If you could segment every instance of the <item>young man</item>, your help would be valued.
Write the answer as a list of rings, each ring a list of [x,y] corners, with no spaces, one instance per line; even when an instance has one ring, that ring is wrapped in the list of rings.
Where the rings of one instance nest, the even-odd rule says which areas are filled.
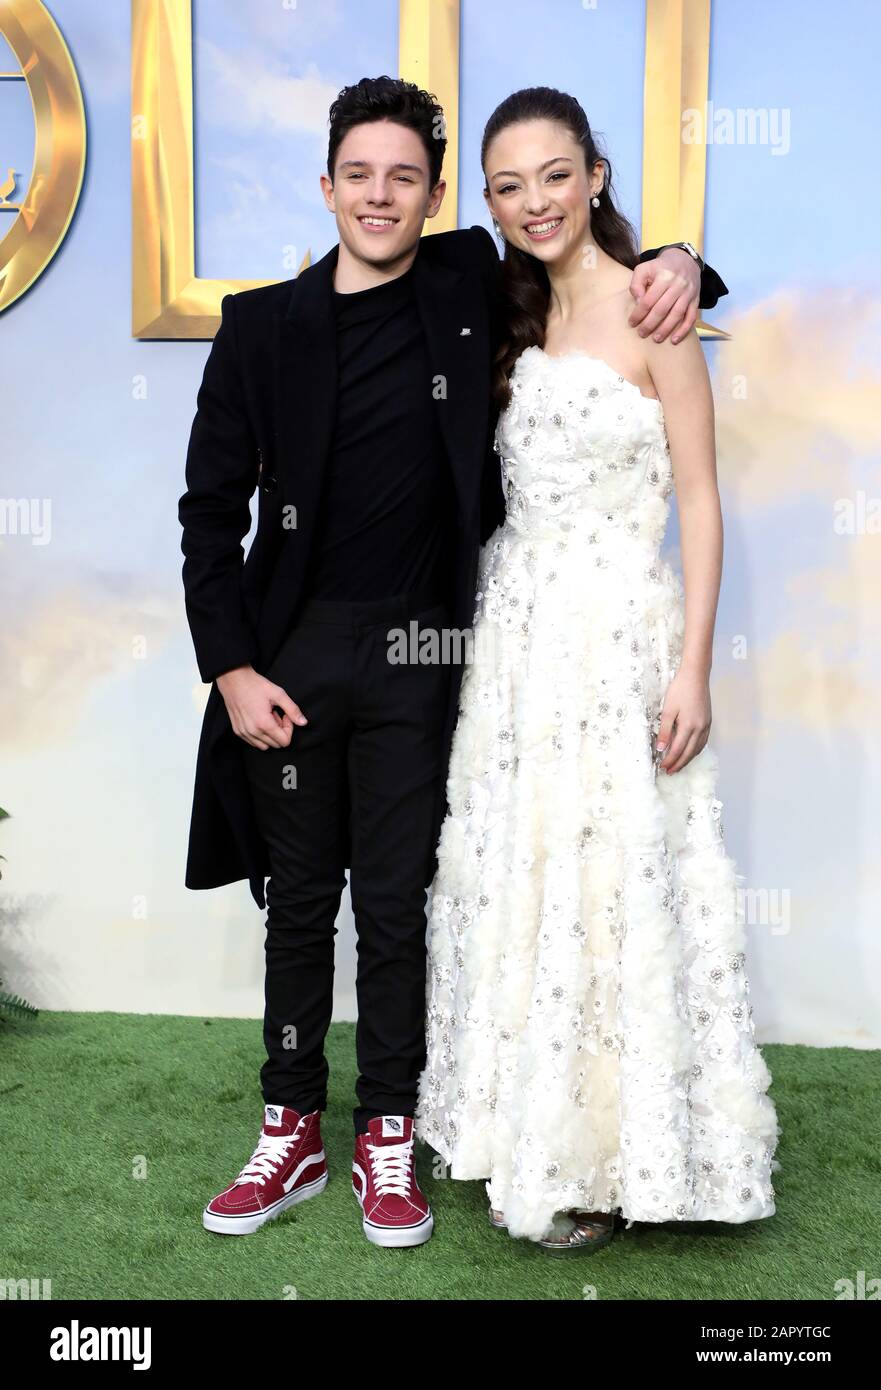
[[[336,219],[340,244],[293,280],[225,297],[197,400],[180,505],[186,607],[201,676],[211,687],[199,747],[186,879],[189,888],[208,888],[247,877],[258,906],[267,908],[262,1134],[254,1154],[231,1185],[205,1207],[203,1222],[210,1231],[245,1234],[326,1186],[328,1172],[319,1128],[329,1073],[322,1046],[331,1019],[335,922],[348,866],[357,937],[358,1069],[353,1182],[367,1239],[387,1247],[419,1244],[431,1235],[432,1215],[414,1173],[412,1119],[425,1051],[425,893],[436,867],[435,850],[446,807],[445,776],[462,672],[461,662],[393,664],[387,658],[389,628],[470,628],[479,548],[505,516],[489,386],[498,315],[499,258],[491,236],[478,227],[421,239],[425,219],[436,216],[444,196],[442,113],[430,95],[405,82],[381,76],[344,89],[332,106],[324,200]],[[633,274],[643,331],[667,333],[692,327],[699,303],[711,308],[725,285],[688,250],[651,251]],[[256,534],[244,564],[242,546],[255,487],[260,497]]]

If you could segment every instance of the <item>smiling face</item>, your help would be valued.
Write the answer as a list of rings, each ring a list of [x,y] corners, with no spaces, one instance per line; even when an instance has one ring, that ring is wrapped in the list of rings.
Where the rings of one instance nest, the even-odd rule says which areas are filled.
[[[442,179],[431,189],[428,155],[421,137],[416,131],[386,119],[354,126],[343,138],[337,151],[333,182],[324,174],[320,179],[327,207],[335,214],[341,245],[355,261],[374,268],[390,268],[415,253],[426,217],[434,217],[440,207],[446,186]]]
[[[564,125],[544,118],[511,124],[500,131],[487,148],[485,164],[487,187],[484,197],[507,242],[548,264],[564,262],[574,255],[581,256],[590,226],[589,199],[602,188],[605,171],[601,161],[588,172],[581,145]]]

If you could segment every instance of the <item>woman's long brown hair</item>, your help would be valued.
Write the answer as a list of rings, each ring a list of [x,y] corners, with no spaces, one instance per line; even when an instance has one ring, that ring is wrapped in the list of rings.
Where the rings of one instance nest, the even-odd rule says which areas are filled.
[[[551,120],[567,128],[582,147],[588,172],[599,160],[604,164],[606,173],[597,208],[590,208],[590,228],[597,245],[612,258],[629,268],[636,266],[638,256],[636,232],[614,202],[611,166],[596,141],[583,108],[574,97],[552,88],[534,87],[517,91],[506,98],[494,111],[486,124],[481,144],[481,162],[486,178],[486,157],[489,146],[502,130],[513,124],[531,120]],[[546,321],[550,295],[549,279],[544,263],[506,242],[502,268],[505,332],[494,362],[492,388],[494,400],[502,410],[510,401],[510,377],[515,361],[529,345],[544,346]]]

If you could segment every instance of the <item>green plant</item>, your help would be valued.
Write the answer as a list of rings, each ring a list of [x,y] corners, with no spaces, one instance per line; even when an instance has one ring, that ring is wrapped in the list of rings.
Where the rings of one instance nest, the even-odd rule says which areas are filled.
[[[2,987],[3,982],[0,978],[0,1023],[6,1022],[6,1016],[19,1017],[37,1016],[38,1010],[19,996],[7,993]],[[7,818],[10,814],[0,807],[0,821]],[[0,860],[5,860],[5,856],[0,855]],[[0,878],[2,878],[2,871],[0,871]]]

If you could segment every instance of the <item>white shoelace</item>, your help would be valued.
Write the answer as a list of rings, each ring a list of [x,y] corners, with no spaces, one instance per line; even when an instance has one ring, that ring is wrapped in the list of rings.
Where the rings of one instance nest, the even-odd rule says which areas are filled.
[[[276,1168],[287,1158],[290,1147],[299,1134],[300,1124],[293,1134],[284,1136],[273,1136],[262,1133],[259,1143],[247,1165],[240,1172],[233,1185],[255,1182],[262,1186],[268,1178],[272,1177]]]
[[[379,1195],[394,1193],[405,1197],[409,1196],[410,1163],[413,1146],[413,1139],[404,1142],[376,1146],[368,1142],[368,1152],[370,1157],[376,1190]]]

